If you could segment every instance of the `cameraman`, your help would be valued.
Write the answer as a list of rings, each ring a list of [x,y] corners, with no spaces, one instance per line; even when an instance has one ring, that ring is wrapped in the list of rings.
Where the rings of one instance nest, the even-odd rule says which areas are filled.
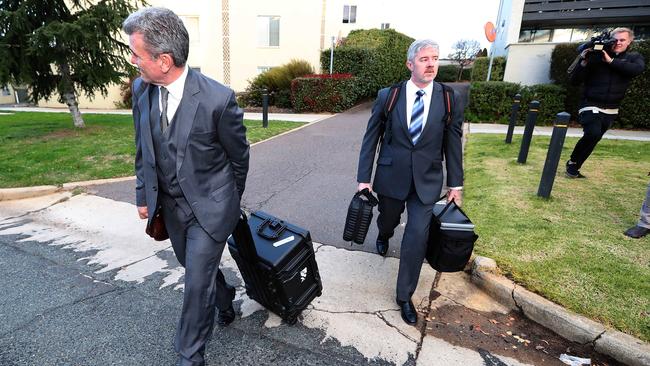
[[[632,42],[634,37],[633,31],[627,28],[616,28],[611,33],[612,39],[597,39],[579,46],[581,60],[572,71],[570,75],[571,82],[577,85],[584,82],[584,90],[579,111],[579,123],[583,126],[584,135],[577,143],[566,166],[566,177],[571,178],[586,178],[578,171],[582,166],[604,134],[611,126],[618,113],[618,109],[632,78],[642,73],[644,69],[644,58],[637,52],[628,52],[628,48]],[[604,46],[599,51],[596,46]]]

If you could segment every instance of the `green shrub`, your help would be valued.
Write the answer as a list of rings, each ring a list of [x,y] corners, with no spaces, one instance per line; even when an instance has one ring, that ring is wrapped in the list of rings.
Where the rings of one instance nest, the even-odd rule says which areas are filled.
[[[521,107],[519,115],[519,122],[521,125],[525,124],[530,102],[536,100],[540,102],[540,106],[536,122],[537,126],[546,125],[552,125],[556,118],[557,113],[564,112],[564,103],[566,96],[566,90],[562,86],[550,84],[537,84],[539,85],[526,86],[521,88],[520,93],[522,96]]]
[[[490,57],[477,57],[474,63],[472,70],[471,77],[471,81],[486,81],[488,70]],[[505,57],[494,57],[493,62],[490,81],[502,81],[504,76],[506,61]]]
[[[488,82],[472,82],[470,86],[470,101],[465,115],[467,120],[471,122],[485,122],[508,123],[510,117],[514,95],[519,93],[521,97],[520,108],[517,125],[523,125],[527,117],[530,102],[537,100],[540,104],[536,125],[552,125],[555,119],[556,114],[563,111],[566,90],[561,86],[549,84],[542,84],[530,86],[521,86],[515,83],[492,81]]]
[[[291,97],[295,112],[341,112],[353,106],[358,99],[359,91],[357,79],[350,74],[335,74],[331,75],[311,75],[307,77],[302,77],[294,79],[291,85]]]
[[[458,77],[459,67],[458,65],[444,65],[439,67],[437,76],[435,80],[439,82],[456,82]],[[461,81],[468,81],[471,77],[472,68],[463,68],[461,76]]]
[[[623,99],[615,125],[626,128],[635,128],[650,129],[650,119],[646,116],[650,115],[650,103],[645,102],[650,99],[650,72],[647,65],[645,71],[640,75],[633,79],[624,99]],[[554,49],[551,58],[550,77],[555,84],[562,86],[566,89],[566,98],[564,102],[565,110],[571,114],[573,120],[577,120],[577,114],[578,108],[582,94],[582,86],[574,86],[569,83],[568,76],[566,71],[577,55],[577,49],[578,43],[570,43],[568,44],[559,44]],[[647,63],[650,59],[650,41],[641,41],[632,43],[631,50],[639,53],[643,56]]]
[[[294,78],[314,73],[313,68],[307,61],[301,60],[292,60],[288,63],[271,69],[256,76],[249,84],[245,92],[239,99],[246,106],[262,106],[262,89],[266,88],[269,93],[269,105],[273,105],[284,108],[291,108],[290,96],[291,94],[291,82]]]
[[[564,111],[571,113],[571,120],[577,120],[577,115],[578,107],[582,93],[582,87],[573,85],[569,82],[569,77],[567,70],[570,65],[578,54],[577,49],[579,43],[562,43],[564,44],[559,44],[553,49],[551,57],[550,74],[550,78],[554,84],[564,87],[567,93],[564,102]]]
[[[341,74],[349,73],[356,77],[359,84],[357,90],[361,93],[359,97],[374,97],[379,89],[408,78],[409,72],[405,65],[407,50],[413,39],[392,29],[381,30],[376,29],[358,30],[351,31],[343,43],[334,49],[333,72]],[[329,70],[330,58],[330,49],[321,52],[321,70]]]
[[[507,123],[511,109],[514,95],[518,93],[520,89],[520,84],[498,81],[475,81],[471,83],[469,93],[469,103],[465,115],[466,119],[471,122]]]

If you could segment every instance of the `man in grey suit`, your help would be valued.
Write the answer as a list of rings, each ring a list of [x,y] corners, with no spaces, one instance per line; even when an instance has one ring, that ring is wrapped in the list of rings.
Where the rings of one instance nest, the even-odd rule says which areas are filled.
[[[417,323],[417,313],[411,299],[417,285],[427,246],[428,234],[434,204],[440,196],[443,183],[443,152],[446,165],[448,191],[447,198],[460,204],[463,180],[462,155],[462,137],[463,109],[458,94],[454,93],[451,118],[450,122],[445,121],[446,112],[443,88],[439,83],[433,81],[437,73],[439,50],[438,44],[430,40],[416,40],[408,49],[406,65],[411,72],[411,79],[402,84],[395,107],[384,122],[384,107],[389,96],[389,88],[381,89],[374,104],[361,147],[357,174],[358,190],[373,189],[379,196],[379,214],[377,220],[379,234],[376,243],[378,254],[385,256],[395,229],[406,205],[408,216],[402,243],[396,293],[396,300],[400,307],[403,320],[409,324]],[[378,157],[373,186],[370,183],[377,146],[384,131],[391,131],[385,134]]]
[[[205,346],[211,334],[215,316],[215,306],[219,309],[218,322],[224,326],[235,320],[235,312],[232,305],[236,289],[226,283],[219,266],[226,239],[233,231],[240,213],[240,200],[244,190],[249,163],[249,148],[243,123],[243,111],[237,106],[234,91],[188,68],[186,64],[189,51],[189,36],[180,18],[170,10],[162,8],[144,8],[130,15],[123,23],[123,29],[129,36],[132,63],[138,67],[141,75],[133,84],[133,112],[136,148],[135,168],[136,172],[136,200],[139,216],[150,224],[154,215],[162,214],[176,257],[185,268],[183,305],[174,344],[179,356],[179,365],[204,365]]]

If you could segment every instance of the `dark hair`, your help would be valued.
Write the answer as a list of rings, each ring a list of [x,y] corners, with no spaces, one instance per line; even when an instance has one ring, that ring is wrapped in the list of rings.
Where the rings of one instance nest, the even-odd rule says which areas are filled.
[[[178,67],[184,66],[187,60],[189,52],[189,35],[182,21],[175,13],[168,9],[159,7],[147,7],[139,10],[129,15],[123,23],[122,28],[127,35],[138,33],[142,34],[145,45],[145,49],[155,58],[164,53],[169,53],[174,61],[174,65]]]

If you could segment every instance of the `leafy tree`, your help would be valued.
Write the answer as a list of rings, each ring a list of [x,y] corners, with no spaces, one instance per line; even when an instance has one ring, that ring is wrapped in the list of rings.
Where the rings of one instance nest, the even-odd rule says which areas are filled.
[[[477,40],[468,40],[462,39],[454,43],[452,47],[453,51],[447,56],[452,60],[459,65],[459,71],[457,76],[457,80],[461,80],[462,72],[463,68],[471,64],[477,56],[481,51],[480,44]]]
[[[0,84],[11,83],[29,86],[31,99],[35,101],[43,98],[47,100],[56,92],[59,102],[68,104],[75,127],[84,127],[84,123],[78,108],[77,96],[82,92],[91,99],[97,90],[106,97],[108,84],[120,82],[133,68],[125,57],[130,48],[120,40],[121,23],[136,7],[137,3],[126,0],[0,0]]]

